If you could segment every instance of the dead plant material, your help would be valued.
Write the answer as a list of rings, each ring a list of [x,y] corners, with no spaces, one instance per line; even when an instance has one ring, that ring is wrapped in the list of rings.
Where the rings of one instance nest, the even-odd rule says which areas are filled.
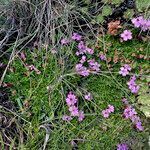
[[[15,150],[18,144],[23,142],[24,133],[23,132],[20,124],[18,119],[17,121],[17,117],[12,113],[16,111],[15,107],[11,101],[9,100],[8,95],[5,90],[5,88],[0,88],[0,134],[4,145],[3,145],[6,150],[11,148],[12,147],[13,147],[12,150]],[[0,143],[0,150],[2,146],[1,144],[3,143]]]
[[[112,21],[108,23],[108,29],[107,33],[111,35],[117,35],[118,33],[118,29],[122,28],[121,24],[120,26],[120,21],[118,20],[114,21]]]
[[[117,50],[115,50],[114,57],[113,56],[113,61],[115,64],[118,63],[119,59],[119,55]]]

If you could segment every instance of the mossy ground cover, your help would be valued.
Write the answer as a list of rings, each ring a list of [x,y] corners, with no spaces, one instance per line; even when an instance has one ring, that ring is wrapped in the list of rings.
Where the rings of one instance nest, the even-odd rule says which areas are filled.
[[[130,77],[123,77],[118,74],[121,65],[128,62],[132,67],[132,72],[137,75],[140,82],[140,76],[144,77],[149,74],[145,71],[148,69],[148,62],[147,58],[149,53],[148,48],[148,44],[137,40],[133,40],[123,43],[114,38],[109,36],[100,37],[101,42],[99,42],[97,48],[95,48],[95,55],[98,56],[99,52],[104,52],[107,58],[107,62],[98,60],[101,65],[101,72],[98,74],[94,74],[87,77],[81,77],[75,73],[75,65],[78,61],[78,59],[75,55],[76,44],[74,43],[68,46],[61,46],[57,48],[58,50],[56,54],[52,54],[51,51],[47,52],[45,48],[40,50],[34,49],[28,49],[24,50],[27,59],[24,61],[17,55],[12,62],[8,73],[6,74],[4,82],[14,84],[9,90],[10,92],[10,98],[16,107],[18,117],[20,120],[25,137],[23,142],[19,141],[18,145],[19,149],[31,149],[36,150],[43,146],[46,135],[49,135],[49,139],[45,144],[48,149],[70,149],[74,148],[91,150],[92,149],[96,150],[101,149],[111,150],[116,149],[116,145],[121,142],[126,142],[133,149],[148,149],[147,145],[148,131],[147,121],[143,113],[139,111],[135,95],[131,94],[126,83]],[[75,92],[79,99],[78,105],[80,109],[84,110],[85,118],[81,123],[75,118],[69,122],[62,121],[62,116],[68,113],[68,109],[65,101],[66,95],[70,90]],[[124,106],[121,100],[123,97],[127,97],[129,101],[136,109],[141,117],[144,128],[144,132],[137,131],[133,126],[130,120],[125,119],[122,117]],[[112,104],[115,108],[115,112],[111,114],[108,119],[104,118],[101,113],[109,104]],[[26,63],[33,65],[41,71],[39,75],[34,71],[29,71],[26,66]],[[83,94],[87,91],[91,91],[93,98],[91,101],[86,101]],[[140,54],[145,56],[140,59],[135,56]],[[90,46],[95,46],[94,44]]]

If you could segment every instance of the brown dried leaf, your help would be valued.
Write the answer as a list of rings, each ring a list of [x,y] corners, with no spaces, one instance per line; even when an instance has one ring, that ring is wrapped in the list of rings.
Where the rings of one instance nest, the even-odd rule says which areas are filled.
[[[113,62],[116,63],[118,62],[119,58],[118,51],[116,49],[115,51],[113,59]]]
[[[137,55],[134,53],[133,52],[131,56],[135,57]]]
[[[112,21],[108,23],[108,29],[107,33],[111,35],[117,35],[119,27],[120,28],[122,28],[122,26],[120,26],[120,21],[118,20],[114,21]]]
[[[129,59],[125,59],[125,63],[131,64],[129,63],[131,63],[131,60]]]
[[[111,62],[112,58],[110,57],[108,57],[107,60],[108,63]]]

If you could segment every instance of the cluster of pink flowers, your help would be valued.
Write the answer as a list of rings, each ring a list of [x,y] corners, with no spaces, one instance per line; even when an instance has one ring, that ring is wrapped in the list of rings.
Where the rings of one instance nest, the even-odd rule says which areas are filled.
[[[76,64],[75,68],[77,73],[80,75],[85,76],[87,76],[91,73],[96,73],[100,71],[100,64],[99,63],[94,60],[96,59],[92,59],[86,60],[86,58],[83,54],[81,61],[80,59],[80,63],[78,64]],[[84,64],[82,63],[87,62],[88,63],[88,67],[84,66]]]
[[[128,83],[127,81],[128,88],[130,89],[132,93],[137,94],[140,88],[140,86],[135,83],[136,79],[135,75],[133,75],[130,79]]]
[[[119,74],[122,74],[120,75],[125,76],[129,74],[129,71],[131,71],[131,67],[127,64],[124,64],[124,66],[120,68]]]
[[[77,42],[78,42],[77,48],[79,49],[76,51],[76,55],[80,57],[81,57],[81,59],[77,65],[76,63],[75,69],[77,73],[78,74],[82,76],[89,76],[90,73],[98,73],[96,72],[100,71],[100,65],[99,63],[94,60],[96,59],[88,59],[87,61],[87,56],[85,55],[89,54],[87,55],[92,55],[94,54],[94,50],[93,49],[86,46],[84,42],[83,40],[82,42],[82,37],[81,35],[77,33],[73,33],[72,38],[71,36],[71,40],[73,40]],[[64,45],[66,45],[71,41],[65,38],[61,40],[61,44]],[[103,56],[99,57],[103,60],[106,59],[105,56]]]
[[[135,75],[133,75],[127,83],[128,87],[133,94],[134,94],[138,93],[140,86],[135,83],[136,79]],[[127,64],[124,64],[120,69],[119,74],[122,74],[120,75],[125,76],[129,74],[129,71],[131,71],[131,67]]]
[[[104,118],[108,118],[110,114],[110,113],[114,112],[114,106],[110,105],[108,105],[108,106],[104,111],[103,109],[102,114]]]
[[[122,40],[125,41],[131,40],[132,38],[132,32],[129,30],[124,30],[122,34],[121,32],[121,36],[120,34]]]
[[[89,70],[94,71],[92,72],[96,72],[95,73],[100,71],[100,64],[99,63],[94,60],[96,59],[91,59],[87,61],[89,65]]]
[[[87,47],[83,41],[81,41],[79,42],[77,48],[78,46],[78,51],[76,53],[77,56],[82,55],[88,53],[86,54],[91,54],[91,56],[94,52],[95,51],[91,48]]]
[[[73,33],[72,38],[71,36],[72,40],[80,41],[82,38],[82,36],[81,35],[77,33]]]
[[[136,28],[141,28],[142,31],[145,31],[150,29],[150,19],[147,19],[147,20],[142,17],[144,16],[141,16],[134,18],[131,20],[133,24]]]
[[[135,126],[139,131],[143,131],[144,129],[142,125],[141,121],[137,114],[137,113],[134,108],[130,105],[128,103],[127,99],[124,98],[123,100],[126,106],[126,108],[124,110],[123,115],[126,119],[130,119]]]
[[[66,45],[70,43],[71,41],[71,39],[76,41],[80,41],[82,38],[82,36],[77,33],[73,33],[72,37],[70,38],[72,39],[65,38],[61,39],[61,42],[60,40],[61,45]]]
[[[87,76],[91,73],[96,73],[100,71],[100,64],[96,61],[94,60],[96,59],[91,59],[87,60],[86,56],[84,55],[83,54],[79,64],[76,64],[75,68],[77,73],[82,76]],[[86,63],[86,66],[83,64]],[[80,53],[81,55],[81,52]]]
[[[86,61],[86,57],[82,56],[82,59],[81,59],[79,64],[76,64],[75,68],[77,73],[82,76],[87,76],[91,73],[96,73],[100,71],[100,64],[99,63],[94,60],[96,59],[90,59]],[[84,64],[82,63],[87,62],[88,63],[88,67],[84,66]]]
[[[117,145],[117,150],[129,150],[128,146],[126,145],[128,144],[122,143]]]
[[[79,111],[77,104],[78,100],[76,96],[73,92],[70,91],[67,96],[66,101],[67,104],[69,108],[70,114],[70,116],[66,115],[64,115],[62,119],[66,121],[70,121],[73,119],[71,118],[77,116],[79,121],[82,121],[83,120],[85,116],[83,111]]]
[[[88,76],[90,72],[87,68],[88,67],[83,66],[83,64],[81,63],[77,64],[76,64],[75,68],[77,73],[82,76]]]

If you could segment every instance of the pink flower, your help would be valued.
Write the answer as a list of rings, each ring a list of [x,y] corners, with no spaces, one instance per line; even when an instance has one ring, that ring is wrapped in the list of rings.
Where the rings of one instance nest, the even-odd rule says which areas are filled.
[[[124,68],[128,70],[129,71],[131,71],[131,69],[130,65],[126,64],[124,64]]]
[[[126,108],[125,109],[123,114],[126,119],[133,117],[132,116],[137,114],[137,113],[134,108],[133,108],[130,106],[129,106]]]
[[[128,105],[124,110],[123,114],[126,119],[130,119],[135,126],[139,131],[143,131],[145,129],[143,127],[140,119],[137,115],[137,113],[134,108],[130,105]]]
[[[140,27],[142,22],[143,22],[144,19],[143,16],[138,16],[140,17],[134,18],[131,20],[135,27],[139,28]]]
[[[114,106],[110,105],[108,105],[107,109],[103,110],[102,113],[103,117],[108,118],[110,114],[110,113],[114,112]]]
[[[131,71],[131,67],[127,64],[124,64],[124,66],[120,68],[119,74],[122,74],[120,75],[125,76],[129,74],[129,71]]]
[[[67,121],[71,121],[72,119],[72,117],[67,115],[64,115],[62,118],[62,120]]]
[[[109,113],[108,110],[104,110],[103,109],[102,114],[104,118],[108,118],[109,117]]]
[[[145,20],[144,19],[141,23],[141,27],[142,31],[145,31],[149,29],[150,27],[149,21]]]
[[[114,111],[114,106],[110,105],[108,105],[108,109],[107,109],[109,113],[115,112]]]
[[[100,56],[100,60],[103,60],[101,61],[106,60],[106,56],[104,54],[100,54],[99,58]]]
[[[89,70],[85,67],[84,68],[83,64],[76,64],[76,68],[75,66],[76,71],[79,75],[86,76],[90,75],[89,74]]]
[[[117,150],[129,150],[128,146],[126,145],[128,144],[122,143],[117,145]]]
[[[127,82],[128,87],[132,93],[136,94],[136,92],[137,94],[140,88],[140,86],[138,86],[135,82],[136,78],[135,75],[131,77],[129,81],[130,82]]]
[[[141,122],[140,121],[135,124],[136,128],[140,131],[143,131],[144,129]]]
[[[150,20],[147,20],[142,17],[144,16],[140,16],[136,18],[134,18],[131,20],[135,27],[139,28],[139,26],[142,30],[143,31],[149,30],[150,28]]]
[[[122,102],[127,105],[128,103],[128,101],[125,97],[124,99],[123,97]]]
[[[90,70],[93,71],[97,72],[100,71],[100,64],[93,59],[89,59],[91,60],[88,60]]]
[[[121,38],[125,41],[133,39],[132,38],[132,34],[130,30],[124,30],[122,34],[121,33]]]
[[[78,52],[79,54],[83,54],[86,53],[86,47],[83,41],[80,41],[78,45]]]
[[[83,111],[79,111],[78,116],[78,120],[81,122],[85,117],[85,116]]]
[[[86,47],[86,51],[87,53],[92,55],[94,52],[94,50],[90,48]]]
[[[86,61],[86,57],[87,56],[83,55],[80,61],[80,63],[84,64],[83,63]]]
[[[82,37],[82,36],[77,33],[73,33],[72,38],[73,40],[80,41]]]
[[[64,38],[64,39],[61,40],[61,45],[67,45],[69,42],[69,40]]]
[[[77,99],[75,95],[71,92],[69,92],[68,96],[67,94],[66,102],[68,106],[71,106],[77,103]]]
[[[76,106],[72,106],[70,107],[69,108],[70,113],[71,111],[71,116],[78,116],[79,114],[78,108]]]
[[[92,99],[91,93],[87,93],[85,96],[84,94],[84,98],[89,101]]]
[[[121,66],[119,73],[120,74],[123,76],[125,76],[129,74],[128,70],[126,68],[122,67]]]

